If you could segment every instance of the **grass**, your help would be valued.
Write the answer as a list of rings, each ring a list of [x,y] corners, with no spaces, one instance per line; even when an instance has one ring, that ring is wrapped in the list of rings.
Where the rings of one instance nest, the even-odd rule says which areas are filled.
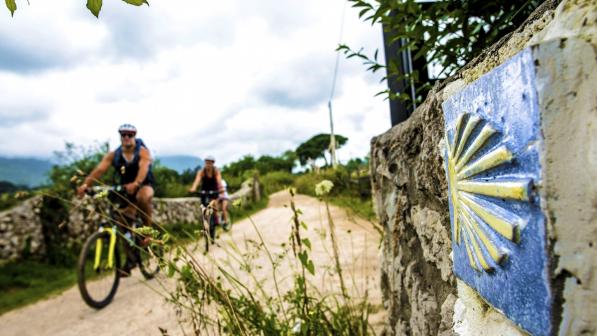
[[[347,209],[351,212],[360,217],[366,219],[370,221],[376,221],[376,216],[375,212],[373,208],[373,204],[371,199],[364,200],[359,197],[356,197],[348,195],[337,195],[329,198],[330,203],[343,208]]]
[[[11,262],[0,265],[0,290],[2,294],[0,302],[0,314],[4,313],[59,293],[75,284],[77,280],[75,267],[52,265],[39,261],[29,260],[24,260],[17,262]],[[234,221],[237,222],[265,208],[268,202],[268,198],[264,197],[258,202],[235,208],[230,205],[230,212]],[[194,232],[197,228],[197,224],[178,223],[165,226],[169,233],[183,242],[190,242]]]
[[[320,241],[331,241],[334,266],[316,266],[311,254],[312,243],[307,234],[308,226],[301,218],[301,213],[291,197],[290,208],[293,213],[290,223],[291,229],[287,240],[281,237],[280,249],[267,244],[254,221],[250,222],[258,238],[248,239],[239,247],[233,243],[222,249],[227,258],[209,259],[217,266],[210,271],[203,267],[204,261],[186,250],[184,246],[169,245],[174,252],[163,260],[167,276],[176,280],[176,289],[166,294],[167,300],[175,306],[179,321],[196,331],[200,330],[206,333],[233,335],[326,335],[353,336],[375,334],[368,318],[373,308],[368,302],[368,292],[352,296],[345,284],[350,280],[344,272],[340,262],[340,251],[335,234],[335,226],[326,202],[326,210],[329,226]],[[340,288],[324,289],[318,286],[320,275],[327,280],[340,281]],[[254,265],[262,256],[266,265]]]
[[[266,195],[266,197],[262,197],[260,201],[253,203],[242,205],[238,207],[229,204],[229,214],[232,219],[233,225],[267,207],[269,199]],[[187,243],[192,241],[195,234],[194,232],[199,229],[198,223],[173,223],[175,224],[165,226],[164,229],[180,243]]]
[[[0,291],[2,294],[0,302],[0,315],[14,309],[48,297],[53,294],[57,294],[70,287],[76,283],[76,273],[74,267],[70,267],[54,265],[49,265],[40,261],[26,260],[18,262],[9,262],[0,266]]]

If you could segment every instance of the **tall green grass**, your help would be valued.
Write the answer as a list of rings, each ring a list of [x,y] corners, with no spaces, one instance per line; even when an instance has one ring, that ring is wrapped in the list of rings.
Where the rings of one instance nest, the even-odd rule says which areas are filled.
[[[311,256],[312,242],[304,235],[309,226],[300,218],[302,213],[292,199],[289,206],[292,211],[290,222],[291,232],[288,238],[280,237],[280,248],[275,248],[264,241],[257,223],[249,220],[258,238],[245,239],[240,247],[232,241],[219,247],[225,252],[225,257],[211,258],[209,253],[201,259],[184,245],[171,240],[166,242],[167,257],[162,260],[162,267],[167,275],[176,281],[175,290],[169,290],[164,286],[166,298],[174,305],[183,324],[195,334],[246,335],[367,335],[375,334],[368,320],[372,307],[368,302],[367,291],[362,295],[352,295],[344,283],[350,283],[343,272],[339,259],[339,247],[336,243],[334,221],[326,204],[328,226],[321,242],[332,240],[334,266],[317,268]],[[321,292],[316,283],[316,275],[323,275],[328,282],[340,281],[340,288],[327,292]],[[258,255],[265,256],[267,267],[256,263]],[[270,274],[260,273],[263,268]]]
[[[1,294],[0,305],[0,315],[10,310],[20,307],[61,292],[76,283],[75,268],[58,265],[50,265],[43,262],[31,260],[25,260],[23,261],[6,263],[0,266],[0,290]]]

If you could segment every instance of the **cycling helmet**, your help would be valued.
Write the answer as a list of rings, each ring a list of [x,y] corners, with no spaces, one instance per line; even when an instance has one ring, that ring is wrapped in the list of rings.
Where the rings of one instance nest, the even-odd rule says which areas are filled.
[[[204,159],[204,161],[211,161],[215,163],[215,157],[212,155],[207,155]]]
[[[136,133],[137,131],[136,127],[130,124],[123,124],[118,128],[118,132],[120,133],[125,132],[132,133]]]

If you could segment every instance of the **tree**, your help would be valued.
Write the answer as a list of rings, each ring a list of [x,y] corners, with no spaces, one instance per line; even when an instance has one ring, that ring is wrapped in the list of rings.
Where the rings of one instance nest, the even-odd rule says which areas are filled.
[[[72,194],[74,190],[74,186],[81,183],[83,177],[91,172],[109,150],[109,145],[107,142],[88,147],[78,146],[73,143],[66,142],[64,151],[58,151],[54,152],[54,156],[59,164],[53,166],[49,173],[49,177],[51,182],[51,192],[63,198],[69,198]],[[106,175],[103,179],[110,179]],[[77,176],[77,180],[72,178]]]
[[[241,177],[245,171],[247,171],[255,169],[256,163],[255,158],[251,155],[245,155],[244,157],[234,162],[230,163],[226,165],[222,168],[222,173],[236,177]]]
[[[401,40],[406,42],[397,52],[409,49],[413,56],[413,63],[422,63],[425,69],[431,66],[438,70],[436,77],[425,83],[420,79],[427,76],[414,70],[411,76],[400,73],[399,59],[398,55],[390,55],[386,58],[391,61],[385,65],[378,62],[377,51],[370,57],[360,50],[356,51],[345,45],[340,45],[338,49],[346,54],[348,58],[355,57],[362,59],[369,71],[375,72],[381,69],[387,69],[387,76],[383,79],[407,80],[414,84],[417,89],[417,101],[423,100],[434,80],[452,75],[460,68],[480,54],[483,49],[494,44],[502,37],[516,29],[544,1],[540,0],[456,0],[430,1],[406,0],[400,1],[392,0],[349,0],[353,7],[360,9],[359,17],[372,23],[382,23],[385,32],[391,35],[391,44]],[[379,94],[385,93],[392,99],[410,100],[410,96],[404,92],[391,92],[387,90]]]
[[[322,157],[328,166],[328,162],[324,152],[329,151],[330,145],[330,134],[322,133],[314,136],[298,146],[295,152],[298,157],[299,161],[301,165],[306,165],[308,160],[315,160]],[[335,135],[336,143],[336,149],[338,149],[345,144],[348,140],[348,138],[338,134]]]
[[[98,17],[102,7],[102,0],[87,0],[87,4],[86,6],[94,16]],[[11,14],[12,17],[17,8],[16,0],[5,0],[6,5]],[[124,2],[131,5],[138,6],[145,4],[150,5],[146,0],[121,0]]]

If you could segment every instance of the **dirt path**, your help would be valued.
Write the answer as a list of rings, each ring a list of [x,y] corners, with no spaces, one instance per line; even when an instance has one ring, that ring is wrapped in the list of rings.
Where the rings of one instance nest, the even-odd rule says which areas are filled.
[[[160,335],[158,326],[167,329],[171,335],[183,334],[172,306],[165,302],[164,298],[149,287],[158,287],[157,280],[145,282],[137,270],[131,278],[122,279],[117,293],[113,302],[102,310],[97,311],[87,307],[81,299],[77,287],[72,288],[55,297],[0,316],[0,335]],[[381,307],[381,295],[379,289],[379,263],[378,250],[379,236],[370,223],[347,215],[346,211],[335,207],[330,207],[336,225],[342,264],[349,281],[347,285],[353,292],[362,294],[367,287],[370,304],[380,310],[369,319],[373,324],[379,327],[384,316]],[[287,241],[290,230],[291,210],[284,205],[290,204],[287,191],[271,195],[269,206],[252,217],[268,246],[273,250],[279,249],[280,244]],[[300,195],[296,197],[297,206],[303,211],[301,218],[309,227],[307,235],[313,244],[312,257],[318,270],[322,270],[333,264],[330,258],[331,244],[328,236],[322,240],[319,230],[327,228],[324,205],[314,198]],[[244,246],[243,242],[247,239],[258,240],[256,232],[248,219],[235,224],[230,234],[223,234],[220,238],[221,243],[233,241],[239,246]],[[339,285],[335,281],[331,281],[328,273],[318,271],[318,279],[313,279],[322,289],[338,291]],[[256,264],[265,265],[260,271],[265,278],[272,272],[263,253],[255,260]],[[216,247],[210,251],[210,256],[216,259],[227,257],[223,248]],[[281,270],[282,275],[291,270]],[[169,280],[161,279],[168,286]],[[201,260],[205,260],[203,256],[197,256]]]

